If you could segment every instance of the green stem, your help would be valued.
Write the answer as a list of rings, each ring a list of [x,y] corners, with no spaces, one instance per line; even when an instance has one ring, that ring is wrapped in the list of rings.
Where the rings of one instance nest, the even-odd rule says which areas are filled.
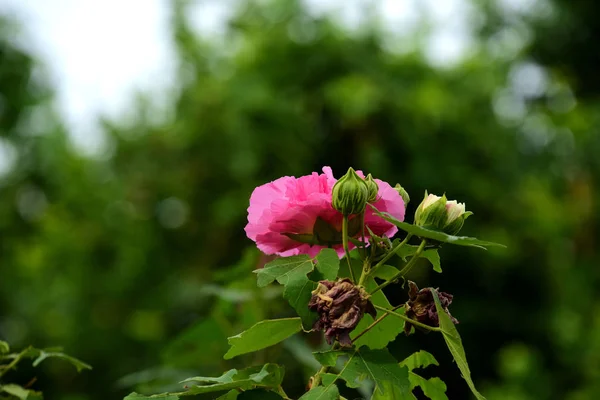
[[[321,376],[329,371],[332,368],[329,366],[322,366],[316,374],[312,377],[312,381],[310,385],[311,390],[312,389],[320,384],[322,379]],[[339,343],[336,342],[332,347],[332,351],[338,350],[340,347]]]
[[[375,305],[375,308],[402,319],[416,326],[423,328],[427,330],[441,332],[441,328],[437,327],[433,327],[422,323],[407,317],[406,316],[387,309],[386,308]]]
[[[0,378],[4,376],[7,372],[14,368],[21,360],[29,349],[25,349],[14,358],[13,361],[0,371]]]
[[[349,271],[350,277],[353,283],[356,283],[356,279],[354,275],[350,260],[350,254],[348,244],[348,216],[344,216],[343,219],[342,232],[342,236],[343,246],[346,256],[348,264]]]
[[[414,265],[422,253],[426,244],[426,240],[423,239],[416,252],[403,269],[396,274],[390,279],[375,288],[371,293],[372,294],[387,287],[390,284],[394,282],[399,278],[407,274]]]
[[[412,236],[413,235],[409,233],[401,243],[400,243],[393,249],[371,269],[370,273],[371,275],[379,268],[383,265],[401,249],[408,241]]]
[[[380,317],[378,318],[371,324],[357,335],[352,341],[355,342],[361,337],[368,332],[390,314],[389,313],[385,313]],[[397,306],[392,309],[392,311],[402,307],[404,306],[404,304],[400,304],[402,305]]]

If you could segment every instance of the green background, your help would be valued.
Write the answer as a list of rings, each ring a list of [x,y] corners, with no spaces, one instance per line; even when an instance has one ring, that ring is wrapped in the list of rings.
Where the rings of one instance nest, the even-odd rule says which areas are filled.
[[[95,370],[77,375],[71,366],[52,360],[37,371],[24,367],[6,377],[22,385],[37,375],[35,386],[51,400],[118,399],[130,391],[155,391],[180,387],[169,385],[189,375],[219,375],[226,369],[267,361],[286,363],[286,392],[298,397],[315,366],[306,346],[320,347],[320,335],[297,338],[271,349],[225,362],[226,340],[261,319],[293,315],[277,287],[257,290],[253,270],[269,259],[259,254],[243,233],[249,196],[254,187],[284,175],[304,176],[328,164],[339,177],[350,165],[391,183],[400,182],[410,194],[409,221],[425,190],[463,201],[473,213],[461,233],[507,244],[508,249],[488,251],[447,246],[441,250],[443,275],[436,274],[424,263],[411,276],[422,286],[435,286],[456,296],[450,311],[457,318],[475,382],[488,399],[590,399],[600,396],[600,256],[598,252],[600,152],[599,8],[593,2],[557,0],[529,2],[541,8],[528,14],[509,14],[496,2],[472,1],[480,17],[468,57],[457,65],[432,67],[422,52],[428,26],[394,44],[377,21],[354,30],[343,29],[326,18],[312,18],[297,1],[273,1],[241,4],[228,26],[224,42],[197,36],[187,20],[185,2],[173,2],[172,33],[179,71],[177,86],[164,94],[173,110],[165,121],[156,122],[154,99],[143,95],[132,99],[127,118],[101,121],[112,151],[97,157],[85,157],[72,149],[66,127],[52,105],[53,85],[37,70],[37,61],[14,43],[15,21],[0,19],[0,138],[18,157],[11,171],[0,178],[0,336],[17,348],[31,344],[40,347],[63,345],[67,352],[93,365]],[[399,360],[420,347],[432,352],[442,364],[430,371],[446,380],[449,399],[469,398],[468,390],[440,336],[419,334],[408,338],[401,336],[391,346]],[[403,289],[391,287],[386,291],[394,304],[406,301]],[[547,79],[541,90],[530,89],[537,76],[530,67],[539,68]]]

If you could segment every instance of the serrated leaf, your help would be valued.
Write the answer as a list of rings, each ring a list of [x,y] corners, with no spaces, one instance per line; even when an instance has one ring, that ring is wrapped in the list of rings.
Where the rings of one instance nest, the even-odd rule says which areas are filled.
[[[372,349],[378,349],[385,348],[389,342],[393,341],[403,329],[404,322],[398,318],[393,318],[385,317],[381,322],[376,325],[364,335],[357,340],[354,344],[359,347],[365,345]],[[378,291],[371,296],[370,299],[374,305],[389,309],[393,308],[382,291]],[[366,314],[351,334],[351,338],[354,338],[374,321],[370,315]],[[352,259],[351,264],[354,270],[355,276],[360,276],[362,269],[362,260]],[[377,285],[373,277],[369,277],[363,284],[368,292],[373,290]],[[347,263],[344,262],[340,271],[340,277],[349,277]],[[377,310],[377,319],[385,314],[382,310]]]
[[[172,394],[162,394],[147,396],[139,394],[134,392],[125,397],[124,400],[150,400],[154,399],[169,400],[180,400],[179,396]]]
[[[308,308],[308,304],[312,296],[312,292],[317,287],[317,283],[311,281],[305,276],[293,276],[288,282],[284,289],[283,296],[295,310],[301,319],[304,330],[308,331],[312,329],[313,324],[317,317],[316,313]]]
[[[188,378],[179,382],[182,383],[194,382],[203,383],[229,383],[234,381],[234,377],[240,372],[236,369],[232,369],[217,377],[204,377],[200,376]]]
[[[436,289],[432,289],[431,292],[434,299],[439,320],[439,325],[448,348],[450,351],[454,359],[464,378],[472,392],[478,400],[485,400],[485,397],[477,391],[471,377],[471,373],[467,361],[461,338],[454,324],[441,305]]]
[[[261,321],[253,326],[249,329],[235,336],[227,338],[231,347],[224,357],[226,359],[230,359],[236,356],[247,353],[256,351],[276,344],[284,340],[295,333],[299,332],[302,328],[302,323],[300,318],[286,318],[282,319]]]
[[[411,389],[419,386],[423,392],[429,399],[434,400],[448,400],[446,393],[447,388],[445,383],[439,378],[435,377],[428,379],[426,379],[417,374],[413,372],[409,372],[409,380],[411,384]]]
[[[10,347],[8,343],[0,340],[0,354],[5,354],[10,352]]]
[[[284,368],[274,364],[265,364],[264,366],[252,367],[239,371],[233,370],[229,371],[220,377],[213,379],[220,379],[221,382],[204,385],[196,385],[190,386],[187,392],[177,394],[181,396],[193,395],[205,393],[235,389],[247,390],[253,388],[275,388],[279,386],[283,380]],[[188,378],[184,382],[188,382],[197,381],[206,383],[206,377]],[[234,375],[231,371],[237,371]]]
[[[441,242],[457,245],[475,247],[483,249],[487,249],[487,247],[507,247],[504,245],[492,242],[484,241],[470,237],[449,235],[445,233],[428,229],[415,225],[399,221],[387,213],[385,213],[374,211],[374,214],[395,225],[399,228],[418,237],[432,239]]]
[[[307,255],[300,255],[295,256],[279,258],[266,264],[263,268],[252,271],[257,274],[257,283],[258,287],[264,287],[276,280],[281,284],[287,285],[289,281],[301,276],[305,276],[314,269],[314,265],[312,259]]]
[[[39,350],[39,354],[33,363],[33,367],[37,367],[40,363],[49,358],[58,358],[67,361],[73,365],[79,373],[83,370],[90,370],[93,368],[87,364],[82,361],[61,352],[52,352],[43,350]]]
[[[417,368],[425,368],[430,365],[438,366],[439,364],[433,355],[426,351],[421,350],[412,354],[400,363],[401,366],[406,366],[411,371]]]
[[[332,281],[336,279],[338,274],[340,263],[340,259],[335,249],[326,248],[322,249],[316,257],[316,270],[313,274],[312,279],[316,281],[323,280],[327,280]]]
[[[383,383],[389,381],[395,386],[399,388],[401,392],[408,393],[409,388],[408,371],[407,367],[401,367],[391,354],[386,349],[372,350],[364,346],[359,349],[347,350],[340,350],[318,353],[314,353],[315,358],[323,365],[330,366],[334,366],[336,362],[337,357],[345,355],[349,357],[341,371],[337,376],[345,380],[348,387],[356,388],[360,386],[362,380],[366,378],[370,379],[375,385],[375,390],[384,395],[385,390]]]
[[[299,400],[335,400],[339,399],[339,390],[335,384],[329,384],[326,386],[320,386],[313,388],[308,392],[299,398]]]

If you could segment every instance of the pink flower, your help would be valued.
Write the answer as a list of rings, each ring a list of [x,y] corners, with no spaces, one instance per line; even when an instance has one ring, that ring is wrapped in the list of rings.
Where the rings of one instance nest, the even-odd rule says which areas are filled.
[[[323,174],[316,173],[298,178],[287,176],[258,187],[252,193],[248,210],[248,223],[245,228],[248,237],[256,242],[258,248],[265,253],[286,256],[301,254],[316,255],[322,248],[333,247],[341,258],[344,253],[341,243],[342,214],[332,207],[332,189],[337,180],[334,178],[330,167],[323,167]],[[380,211],[389,213],[401,222],[404,218],[405,206],[401,195],[387,183],[375,178],[379,187],[378,200],[372,204]],[[377,235],[391,237],[397,232],[397,227],[373,214],[368,206],[365,212],[365,224]],[[362,172],[356,171],[363,178]],[[348,225],[352,226],[352,219]]]

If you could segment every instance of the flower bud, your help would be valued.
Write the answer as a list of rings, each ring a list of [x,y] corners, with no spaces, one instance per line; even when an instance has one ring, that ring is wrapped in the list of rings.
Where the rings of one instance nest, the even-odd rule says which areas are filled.
[[[368,293],[361,287],[354,285],[349,279],[345,278],[335,282],[329,281],[320,281],[317,288],[312,292],[312,296],[309,302],[308,307],[319,314],[319,319],[314,323],[313,330],[324,330],[326,339],[330,345],[334,339],[339,341],[342,346],[351,346],[350,332],[356,327],[366,312],[374,318],[376,317],[376,311],[372,303],[370,302]]]
[[[368,195],[367,201],[368,203],[372,203],[376,201],[378,197],[379,187],[378,185],[374,180],[371,174],[368,174],[364,181],[367,187]]]
[[[399,184],[396,184],[397,185],[393,188],[400,194],[404,202],[405,206],[405,209],[410,200],[410,198],[408,194],[404,188]]]
[[[439,326],[439,318],[431,290],[436,290],[440,303],[444,310],[448,315],[454,324],[458,324],[458,320],[451,315],[448,309],[453,300],[453,296],[445,292],[441,292],[437,289],[426,288],[419,290],[418,286],[413,281],[408,281],[409,289],[409,299],[406,304],[406,316],[409,318],[430,326],[436,327]],[[410,322],[405,322],[404,327],[405,334],[409,335],[413,326]]]
[[[473,213],[469,211],[465,211],[465,204],[454,200],[448,201],[445,195],[441,197],[425,192],[425,198],[416,210],[415,217],[415,224],[419,226],[444,232],[451,235],[458,233],[462,227],[465,219]]]
[[[365,182],[352,168],[349,168],[347,173],[337,181],[333,188],[332,195],[332,203],[333,207],[345,216],[362,213],[365,209],[369,195],[369,191]]]

